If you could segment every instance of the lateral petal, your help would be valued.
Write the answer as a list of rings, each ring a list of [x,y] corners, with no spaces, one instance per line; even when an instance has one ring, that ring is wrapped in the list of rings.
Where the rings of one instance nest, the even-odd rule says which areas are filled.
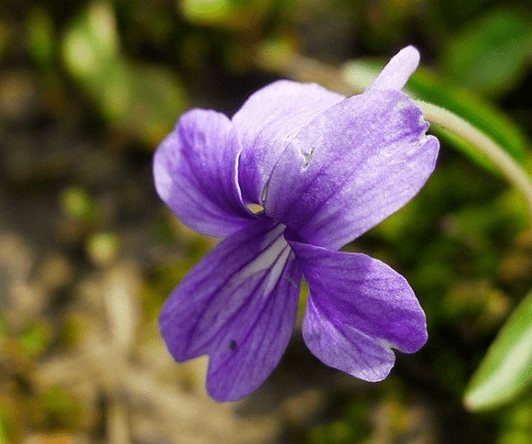
[[[267,215],[280,221],[299,234],[301,240],[316,245],[337,249],[359,236],[405,205],[422,187],[434,169],[440,142],[435,137],[425,135],[428,125],[423,119],[422,111],[406,95],[398,91],[371,90],[362,94],[347,99],[322,113],[306,126],[294,137],[278,161],[270,178],[267,198],[264,207]]]
[[[268,85],[251,95],[232,119],[237,130],[243,147],[239,169],[239,177],[245,202],[262,204],[263,192],[272,170],[288,142],[304,126],[325,110],[335,105],[344,99],[342,95],[332,92],[316,84],[308,84],[285,80],[281,80]]]
[[[180,362],[206,354],[210,355],[206,389],[215,400],[230,401],[240,399],[259,387],[271,373],[279,361],[288,343],[295,324],[301,274],[296,267],[293,254],[283,235],[284,226],[259,218],[244,229],[223,240],[189,273],[166,301],[159,319],[160,330],[168,349],[174,358]]]
[[[426,321],[424,313],[407,281],[387,265],[366,255],[334,251],[289,240],[302,272],[309,285],[309,298],[303,325],[303,337],[310,351],[326,364],[367,381],[377,381],[385,378],[393,366],[395,357],[390,347],[409,353],[415,352],[424,345],[427,339]]]
[[[225,236],[238,230],[255,217],[243,204],[237,180],[238,157],[240,148],[234,127],[227,117],[214,111],[195,109],[182,115],[172,133],[161,143],[154,156],[153,171],[156,189],[161,198],[183,222],[195,230],[210,236]]]

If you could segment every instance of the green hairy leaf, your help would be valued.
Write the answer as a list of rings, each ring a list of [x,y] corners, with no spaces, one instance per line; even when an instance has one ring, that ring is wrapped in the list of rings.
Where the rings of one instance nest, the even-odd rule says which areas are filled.
[[[469,409],[474,410],[493,408],[510,401],[529,385],[532,380],[532,293],[531,291],[517,308],[503,327],[496,339],[492,344],[482,362],[470,382],[463,401]]]

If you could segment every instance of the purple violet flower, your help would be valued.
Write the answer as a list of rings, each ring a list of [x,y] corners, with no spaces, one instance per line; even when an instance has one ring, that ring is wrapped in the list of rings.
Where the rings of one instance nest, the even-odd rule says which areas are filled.
[[[407,353],[418,351],[427,340],[426,317],[407,281],[390,267],[368,255],[338,251],[406,204],[422,187],[434,169],[439,147],[438,139],[426,134],[428,127],[418,106],[401,90],[419,62],[419,52],[410,46],[396,54],[365,93],[347,98],[316,85],[279,80],[253,93],[232,119],[214,111],[194,109],[181,116],[174,131],[162,142],[154,156],[154,180],[159,196],[184,223],[205,235],[225,237],[183,280],[167,299],[159,318],[160,330],[168,350],[179,363],[206,354],[210,356],[207,378],[207,392],[218,401],[238,400],[260,387],[275,368],[287,346],[296,322],[301,279],[305,278],[310,289],[302,330],[306,345],[322,362],[366,381],[380,381],[388,375],[396,359],[391,347]],[[250,211],[250,204],[260,205],[261,211]]]

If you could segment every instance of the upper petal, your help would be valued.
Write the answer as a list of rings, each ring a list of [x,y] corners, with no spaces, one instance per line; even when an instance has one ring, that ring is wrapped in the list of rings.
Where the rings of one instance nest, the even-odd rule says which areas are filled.
[[[304,340],[311,351],[326,364],[368,381],[376,381],[385,378],[394,364],[394,355],[390,347],[409,353],[417,351],[427,341],[426,318],[410,286],[404,278],[388,266],[377,260],[362,254],[339,252],[296,242],[290,241],[300,267],[309,285],[309,298],[303,326]]]
[[[347,99],[322,113],[306,126],[293,138],[277,163],[270,178],[267,198],[264,204],[266,214],[280,221],[296,232],[306,242],[335,249],[339,248],[368,230],[403,206],[419,191],[434,169],[439,146],[438,139],[425,134],[429,124],[423,120],[422,112],[404,93],[397,91],[372,90]]]
[[[235,130],[230,120],[222,114],[212,111],[196,109],[185,113],[179,120],[173,132],[161,143],[154,156],[153,171],[156,189],[161,198],[181,220],[192,228],[207,235],[216,236],[224,236],[239,230],[254,217],[243,204],[237,180],[238,158],[240,147]]]
[[[232,121],[237,129],[243,149],[240,161],[239,172],[239,179],[245,201],[262,204],[262,194],[274,166],[290,139],[304,126],[322,112],[343,100],[344,96],[330,91],[316,84],[307,84],[284,80],[273,83],[253,93],[233,117]]]
[[[376,78],[370,88],[384,90],[401,90],[404,86],[409,78],[418,66],[420,59],[420,55],[417,49],[412,46],[407,46],[394,56],[383,69]]]
[[[161,333],[170,352],[177,361],[182,361],[206,354],[210,355],[207,383],[208,392],[215,400],[224,401],[240,399],[259,387],[271,373],[277,364],[288,343],[295,324],[301,273],[296,269],[292,251],[283,236],[284,226],[259,218],[244,229],[228,237],[219,244],[187,275],[165,303],[159,321]]]

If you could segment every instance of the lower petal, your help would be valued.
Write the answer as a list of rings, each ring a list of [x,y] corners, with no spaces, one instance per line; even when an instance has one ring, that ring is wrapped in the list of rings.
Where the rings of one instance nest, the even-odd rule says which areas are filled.
[[[303,326],[303,335],[308,348],[326,364],[368,381],[377,381],[385,378],[393,366],[395,358],[391,347],[409,353],[417,351],[427,341],[426,321],[424,313],[407,281],[387,265],[366,255],[333,251],[310,245],[290,241],[300,267],[309,285],[309,300]]]
[[[324,312],[321,307],[317,306],[311,297],[308,303],[303,325],[303,335],[305,342],[312,353],[327,365],[345,372],[365,381],[374,382],[380,381],[387,377],[395,361],[395,355],[390,349],[380,344],[373,338],[362,333],[348,324],[340,326],[329,313]]]
[[[206,354],[210,355],[206,389],[215,400],[228,401],[240,399],[259,387],[273,371],[287,346],[295,323],[301,274],[295,267],[293,254],[283,236],[284,226],[260,219],[220,243],[189,273],[165,303],[159,320],[161,333],[171,354],[179,362]]]

